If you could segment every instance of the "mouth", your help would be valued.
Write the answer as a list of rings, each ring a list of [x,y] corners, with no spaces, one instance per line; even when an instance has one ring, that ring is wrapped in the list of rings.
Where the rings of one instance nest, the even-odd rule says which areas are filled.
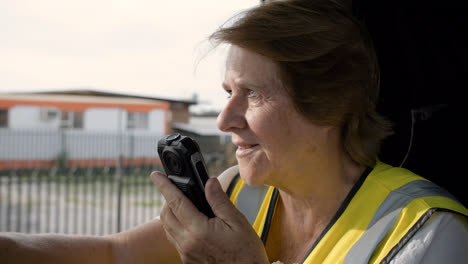
[[[258,149],[260,145],[258,144],[236,144],[238,148],[237,148],[236,152],[236,156],[239,158],[241,158],[247,156],[251,154]]]
[[[258,146],[258,144],[240,144],[236,146],[240,149],[247,149],[252,148]]]

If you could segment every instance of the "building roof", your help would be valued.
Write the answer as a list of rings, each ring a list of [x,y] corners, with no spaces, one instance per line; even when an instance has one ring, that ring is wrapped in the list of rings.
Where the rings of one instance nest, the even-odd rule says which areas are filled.
[[[0,94],[0,108],[9,108],[18,105],[32,105],[46,107],[53,107],[68,111],[83,111],[91,107],[119,107],[124,108],[130,111],[143,112],[155,109],[169,109],[170,105],[170,102],[159,100],[142,99],[127,97],[119,97],[80,95],[81,96],[58,94],[32,94],[24,93],[16,94]]]
[[[138,99],[155,100],[160,101],[164,101],[172,103],[180,103],[192,105],[193,104],[197,104],[198,102],[197,98],[187,99],[179,99],[160,97],[145,95],[128,93],[118,92],[112,92],[94,89],[68,89],[66,90],[55,90],[45,91],[24,92],[6,93],[9,94],[14,94],[45,95],[68,95],[72,96],[77,95],[84,96],[107,97],[131,98]]]
[[[203,136],[223,136],[230,135],[230,133],[223,132],[218,129],[216,125],[216,117],[190,117],[189,123],[173,123],[173,128],[189,132]]]

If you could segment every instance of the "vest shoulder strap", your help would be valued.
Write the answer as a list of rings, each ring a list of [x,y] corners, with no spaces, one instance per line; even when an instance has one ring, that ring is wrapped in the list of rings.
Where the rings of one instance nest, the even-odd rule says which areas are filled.
[[[236,186],[238,182],[240,177],[240,173],[237,173],[233,178],[230,183],[226,191],[226,194],[229,196],[227,197],[231,197]]]
[[[241,177],[239,171],[233,177],[226,191],[231,200],[236,206],[239,211],[245,215],[251,225],[253,225],[256,219],[257,215],[264,200],[266,194],[268,190],[268,186],[263,185],[259,186],[253,186],[245,184]]]

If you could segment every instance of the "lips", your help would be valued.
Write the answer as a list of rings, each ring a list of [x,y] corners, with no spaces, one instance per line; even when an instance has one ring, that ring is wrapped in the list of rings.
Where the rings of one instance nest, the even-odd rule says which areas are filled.
[[[236,151],[236,155],[239,159],[240,158],[247,156],[258,149],[259,148],[259,144],[255,144],[242,142],[234,142],[234,144],[238,147]]]
[[[259,145],[255,143],[254,142],[245,140],[241,140],[237,139],[238,140],[233,140],[233,144],[237,146],[239,148],[250,148],[254,146],[255,146]]]

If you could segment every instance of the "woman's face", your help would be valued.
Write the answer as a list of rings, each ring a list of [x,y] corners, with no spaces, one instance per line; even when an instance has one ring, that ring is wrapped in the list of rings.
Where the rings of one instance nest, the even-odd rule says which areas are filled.
[[[291,179],[288,175],[303,173],[311,174],[308,170],[321,161],[321,150],[327,146],[329,128],[315,125],[297,112],[279,77],[279,68],[272,60],[253,52],[236,46],[232,46],[228,55],[226,72],[223,87],[229,95],[229,101],[218,117],[217,124],[220,130],[232,133],[232,141],[237,147],[236,155],[241,175],[245,182],[253,185],[264,184],[273,185],[279,187],[287,183],[284,179]]]

